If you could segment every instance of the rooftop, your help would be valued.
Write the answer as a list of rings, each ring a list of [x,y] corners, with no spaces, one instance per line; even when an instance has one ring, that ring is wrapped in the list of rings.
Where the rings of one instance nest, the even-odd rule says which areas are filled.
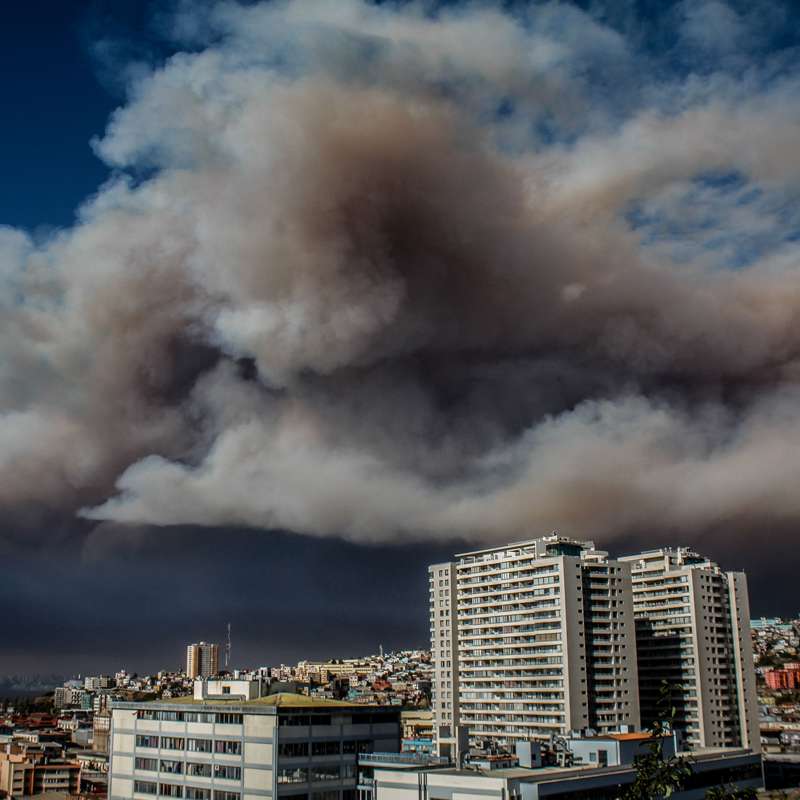
[[[577,539],[573,537],[559,534],[556,530],[551,533],[534,538],[483,549],[465,552],[456,554],[454,558],[458,559],[494,553],[500,553],[508,550],[517,549],[525,549],[533,547],[538,543],[566,543],[581,546],[585,549],[594,549],[594,543],[588,540]]]
[[[614,774],[630,774],[634,769],[632,764],[624,764],[602,767],[590,764],[579,764],[567,767],[557,766],[548,766],[536,768],[515,767],[487,770],[477,770],[453,767],[436,772],[440,774],[466,777],[471,776],[479,776],[492,779],[508,779],[534,782],[546,782],[552,780],[566,780],[579,779],[588,773],[594,776]],[[697,763],[705,761],[736,759],[744,757],[760,759],[760,756],[745,748],[705,748],[698,751],[679,753],[682,757],[690,758]]]
[[[629,733],[611,733],[592,738],[609,739],[620,741],[648,741],[655,737],[650,732],[633,732]]]
[[[278,708],[340,708],[372,710],[377,707],[363,704],[358,704],[324,698],[312,697],[305,695],[283,692],[249,700],[243,700],[239,697],[214,696],[196,700],[193,696],[185,696],[144,701],[135,705],[154,704],[162,704],[186,706],[230,707],[259,708],[273,707]]]

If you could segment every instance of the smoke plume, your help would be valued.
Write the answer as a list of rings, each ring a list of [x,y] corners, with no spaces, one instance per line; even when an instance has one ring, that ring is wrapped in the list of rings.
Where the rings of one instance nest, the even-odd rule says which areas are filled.
[[[94,148],[115,176],[81,207],[77,225],[41,241],[12,229],[0,229],[0,504],[8,516],[38,510],[116,523],[255,527],[371,541],[430,536],[503,541],[559,529],[610,543],[615,537],[666,530],[688,542],[711,530],[747,531],[800,523],[800,222],[794,209],[800,187],[800,81],[791,77],[763,81],[757,56],[747,71],[726,59],[667,79],[624,34],[569,6],[544,5],[516,17],[484,5],[451,10],[297,0],[259,5],[217,4],[202,21],[188,12],[174,16],[171,33],[187,47],[137,80]],[[678,22],[685,37],[698,36],[697,14]]]

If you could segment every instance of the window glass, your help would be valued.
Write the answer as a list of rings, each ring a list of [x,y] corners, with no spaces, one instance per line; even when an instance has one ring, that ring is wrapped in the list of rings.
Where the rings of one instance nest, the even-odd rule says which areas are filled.
[[[217,753],[233,755],[241,755],[241,741],[221,740],[216,740],[214,743],[214,752]]]
[[[277,775],[277,784],[306,783],[308,780],[308,770],[304,767],[279,768]]]

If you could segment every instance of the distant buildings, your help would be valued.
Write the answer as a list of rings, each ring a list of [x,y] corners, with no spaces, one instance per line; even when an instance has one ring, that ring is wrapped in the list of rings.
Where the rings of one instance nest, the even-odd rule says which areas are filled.
[[[217,644],[201,642],[199,643],[191,644],[187,646],[186,673],[189,678],[202,677],[209,677],[217,674],[219,670],[219,649]]]
[[[114,679],[108,676],[86,676],[84,679],[84,688],[88,691],[96,691],[100,689],[108,689],[113,687],[117,684]]]

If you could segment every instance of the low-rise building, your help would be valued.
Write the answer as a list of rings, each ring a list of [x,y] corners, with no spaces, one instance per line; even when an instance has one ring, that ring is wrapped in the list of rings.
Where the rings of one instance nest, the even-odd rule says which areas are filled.
[[[9,743],[0,752],[0,795],[11,798],[42,794],[48,792],[75,794],[79,793],[81,768],[79,762],[49,757],[42,748],[21,743]]]
[[[359,800],[513,800],[616,800],[625,786],[633,782],[636,772],[630,763],[603,767],[591,765],[564,767],[510,767],[485,770],[444,768],[438,765],[397,763],[381,754],[360,756]],[[757,788],[762,786],[761,756],[749,750],[739,748],[719,749],[692,753],[692,773],[681,790],[672,794],[673,800],[695,800],[704,797],[707,789],[721,784]]]
[[[788,690],[790,691],[800,689],[800,663],[794,662],[788,662],[780,669],[769,670],[764,673],[764,679],[767,687],[773,690]]]
[[[109,800],[151,800],[156,797],[189,800],[259,800],[276,797],[310,797],[316,800],[355,800],[357,753],[377,751],[399,751],[401,734],[399,709],[364,706],[291,694],[276,694],[254,699],[227,699],[223,697],[185,698],[143,703],[115,702],[112,712],[111,756]]]

